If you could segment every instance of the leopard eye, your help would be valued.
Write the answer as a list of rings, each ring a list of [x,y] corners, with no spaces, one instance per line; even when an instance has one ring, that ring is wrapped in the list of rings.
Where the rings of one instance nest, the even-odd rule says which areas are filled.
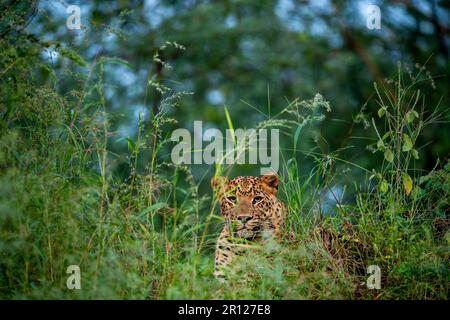
[[[236,197],[234,196],[229,196],[228,195],[227,200],[233,203],[236,203]]]
[[[259,196],[257,196],[253,198],[253,204],[257,204],[259,202],[263,200],[263,197]]]

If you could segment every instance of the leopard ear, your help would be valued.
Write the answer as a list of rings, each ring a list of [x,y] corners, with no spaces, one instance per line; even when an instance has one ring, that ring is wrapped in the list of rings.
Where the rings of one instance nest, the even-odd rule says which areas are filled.
[[[268,192],[273,194],[275,195],[278,190],[279,180],[278,176],[274,173],[269,173],[264,175],[263,174],[260,178],[262,183],[263,188],[267,190]]]
[[[214,176],[211,180],[211,186],[213,190],[217,193],[219,193],[223,192],[226,187],[227,186],[229,181],[226,177],[218,176]]]

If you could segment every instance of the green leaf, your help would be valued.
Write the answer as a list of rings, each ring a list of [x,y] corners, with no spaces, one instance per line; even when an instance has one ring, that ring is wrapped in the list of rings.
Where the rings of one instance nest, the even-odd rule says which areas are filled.
[[[407,152],[411,150],[413,147],[413,143],[411,139],[408,134],[403,134],[403,143],[402,150],[403,152]]]
[[[389,131],[385,133],[382,138],[383,141],[390,136],[391,136],[392,132],[393,131]]]
[[[413,149],[412,148],[411,153],[416,160],[420,159],[419,158],[418,151],[415,149]]]
[[[296,130],[294,137],[294,155],[295,153],[297,144],[302,127],[303,129],[303,124],[299,124]]]
[[[288,175],[291,180],[292,181],[296,181],[294,180],[298,179],[298,171],[297,162],[295,158],[292,158],[287,161],[288,173],[290,174]]]
[[[383,150],[385,148],[384,144],[382,140],[379,140],[377,143],[377,147],[379,150]]]
[[[224,105],[224,109],[226,118],[227,121],[228,127],[233,138],[233,141],[235,145],[236,143],[236,137],[235,137],[233,124],[229,113],[226,105]]]
[[[384,115],[386,111],[385,107],[381,107],[378,111],[378,114],[379,118],[382,118]]]
[[[88,66],[88,65],[84,59],[76,52],[73,50],[57,46],[56,49],[62,56],[69,59],[79,65],[84,67]]]
[[[386,149],[384,153],[384,155],[385,159],[389,162],[392,162],[394,160],[394,156],[393,152],[389,149]]]
[[[128,135],[127,140],[128,150],[130,151],[134,151],[135,149],[135,144],[129,136]]]
[[[407,195],[409,195],[410,194],[413,187],[413,183],[412,179],[407,172],[402,172],[402,177],[404,189]]]
[[[141,211],[137,218],[141,218],[145,216],[148,213],[156,210],[159,209],[168,207],[167,203],[163,202],[158,202],[145,209]]]
[[[131,64],[127,61],[123,59],[116,57],[102,57],[101,60],[102,63],[106,63],[122,65],[127,67],[131,69],[132,68]]]
[[[408,123],[411,123],[414,119],[419,117],[418,113],[414,110],[411,110],[406,113],[405,117]]]
[[[389,185],[387,181],[383,179],[380,184],[379,187],[381,192],[386,193],[388,191],[389,187]]]

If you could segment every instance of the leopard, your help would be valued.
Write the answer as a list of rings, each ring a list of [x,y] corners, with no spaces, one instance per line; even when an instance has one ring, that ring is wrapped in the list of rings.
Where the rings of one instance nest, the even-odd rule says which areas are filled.
[[[232,263],[236,256],[245,254],[245,243],[253,243],[264,242],[268,235],[276,240],[281,240],[286,213],[286,208],[284,204],[277,196],[279,185],[279,178],[277,174],[273,173],[269,173],[259,176],[239,176],[231,180],[222,176],[213,177],[211,181],[211,186],[215,193],[220,205],[220,210],[225,223],[216,243],[214,265],[214,276],[222,282],[227,281],[226,270],[230,270]]]

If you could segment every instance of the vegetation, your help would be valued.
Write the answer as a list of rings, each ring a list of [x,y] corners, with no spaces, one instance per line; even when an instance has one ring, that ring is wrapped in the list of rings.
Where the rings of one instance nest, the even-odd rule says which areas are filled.
[[[323,124],[335,117],[335,110],[327,95],[314,94],[307,99],[288,97],[284,105],[271,106],[272,93],[268,87],[266,108],[248,103],[251,111],[266,114],[253,127],[279,128],[283,136],[280,198],[287,204],[288,214],[285,236],[282,242],[269,241],[266,245],[253,244],[255,249],[237,262],[242,273],[234,274],[225,286],[212,276],[214,244],[223,222],[211,191],[202,187],[213,174],[245,173],[249,166],[218,166],[204,170],[184,165],[174,165],[170,160],[172,128],[185,125],[181,112],[189,113],[184,102],[196,95],[157,73],[146,75],[145,97],[152,101],[151,113],[142,112],[130,126],[135,134],[124,135],[119,126],[127,116],[110,104],[112,86],[107,75],[112,67],[131,69],[130,61],[98,53],[91,63],[76,51],[56,41],[47,41],[24,30],[22,16],[12,22],[2,20],[0,46],[0,296],[4,299],[91,299],[95,298],[154,299],[447,299],[450,280],[449,253],[450,161],[437,158],[432,169],[424,169],[421,160],[427,151],[428,128],[438,125],[445,132],[448,107],[439,103],[431,105],[424,86],[439,86],[424,66],[392,65],[391,79],[375,81],[372,98],[354,113],[339,146],[331,148],[327,141],[331,137],[322,132]],[[179,57],[190,51],[182,45],[170,40],[156,49],[151,63],[175,74],[179,67],[164,56]],[[66,285],[69,265],[79,265],[81,270],[81,290],[69,290]],[[381,290],[369,289],[366,284],[370,264],[381,268]],[[237,109],[220,108],[223,126],[237,126],[241,122]],[[57,64],[43,56],[43,52],[58,56]],[[353,139],[363,140],[367,149],[352,144]],[[347,156],[357,149],[361,158]],[[111,29],[112,33],[120,35],[120,30]],[[126,150],[116,147],[123,144]]]

